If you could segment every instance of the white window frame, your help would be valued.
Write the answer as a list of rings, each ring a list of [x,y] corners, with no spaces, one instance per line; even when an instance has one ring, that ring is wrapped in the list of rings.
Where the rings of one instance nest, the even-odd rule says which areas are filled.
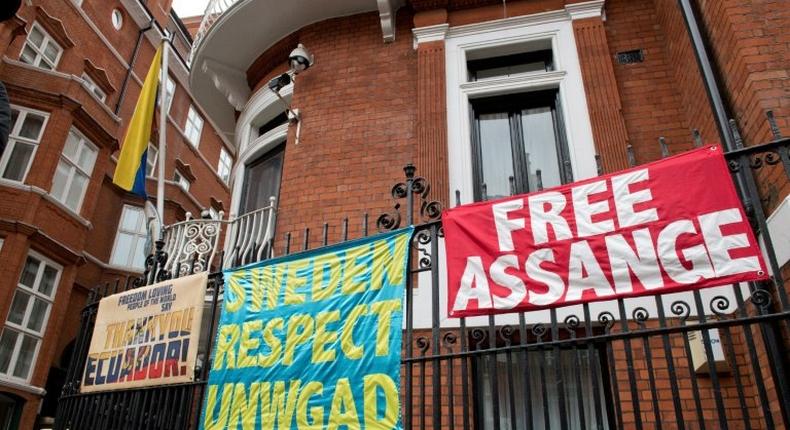
[[[16,122],[11,125],[7,144],[0,158],[0,179],[3,180],[24,183],[27,175],[33,163],[47,125],[49,117],[49,113],[15,105],[11,105],[11,110],[16,110],[18,114]],[[2,177],[6,169],[12,153],[13,149],[17,142],[32,145],[33,149],[27,166],[20,180],[18,181]],[[30,113],[44,117],[38,137],[34,139],[19,136],[19,133],[24,123],[24,119]]]
[[[136,271],[143,270],[145,264],[143,261],[143,266],[139,267],[133,265],[134,261],[134,255],[132,254],[137,248],[138,240],[146,241],[148,239],[147,220],[144,208],[132,205],[124,204],[122,210],[118,223],[118,227],[116,233],[110,258],[110,264],[120,267],[129,268]],[[122,225],[125,214],[129,210],[139,211],[142,216],[143,223],[142,227],[142,231],[132,230],[125,230]],[[122,233],[130,235],[135,237],[132,248],[131,246],[124,260],[125,264],[117,264],[116,258],[120,258],[118,254],[120,251],[118,250],[119,238]]]
[[[174,98],[176,86],[175,82],[168,74],[165,89],[165,98],[167,99],[167,103],[165,109],[165,113],[169,114],[171,106],[172,106],[172,102]],[[159,100],[157,105],[161,106],[161,100]],[[161,85],[161,75],[159,79]]]
[[[254,93],[250,98],[236,123],[234,139],[237,148],[239,148],[231,174],[231,178],[243,178],[247,165],[287,140],[288,124],[282,124],[262,135],[258,135],[257,131],[259,126],[274,118],[282,112],[282,100],[264,86]],[[244,180],[234,180],[231,195],[230,218],[236,215],[239,211]],[[279,94],[286,102],[290,102],[293,96],[294,84],[290,83],[280,90]]]
[[[34,251],[30,250],[26,256],[36,258],[40,263],[34,282],[34,289],[21,284],[21,278],[23,271],[19,273],[14,293],[20,290],[26,294],[31,295],[33,299],[38,298],[48,303],[42,323],[41,331],[37,332],[26,327],[33,309],[33,304],[28,303],[21,325],[8,321],[8,317],[11,311],[10,306],[3,327],[3,331],[7,328],[19,333],[9,363],[8,373],[0,373],[0,379],[4,379],[26,383],[30,381],[35,370],[38,356],[43,340],[63,270],[62,266]],[[25,378],[13,376],[13,369],[16,367],[21,349],[21,343],[26,335],[37,339],[36,347],[32,357],[28,373]],[[50,297],[36,290],[41,280],[45,266],[49,266],[57,271],[53,284],[53,289]]]
[[[174,172],[173,181],[186,192],[188,192],[191,184],[184,174],[177,169]]]
[[[474,201],[474,189],[472,169],[473,164],[470,115],[470,99],[553,88],[559,89],[562,115],[565,119],[565,127],[574,181],[597,176],[592,130],[572,23],[577,14],[567,8],[561,10],[448,28],[444,24],[443,32],[425,32],[424,42],[445,37],[448,145],[449,201],[455,202],[454,193],[458,189],[462,205]],[[537,41],[550,41],[553,53],[554,71],[520,76],[490,78],[472,82],[468,80],[467,56],[471,51],[482,50],[491,51]],[[415,35],[420,43],[420,29],[415,29]],[[596,3],[599,15],[603,1]],[[592,16],[588,13],[583,17]]]
[[[150,141],[147,148],[146,164],[147,162],[146,168],[146,178],[156,178],[157,172],[158,151],[158,147],[154,146]],[[147,171],[149,164],[151,167],[151,171],[149,175]],[[153,158],[151,156],[153,152]]]
[[[69,159],[62,151],[59,159],[58,166],[62,163],[67,164],[70,170],[65,186],[64,184],[63,195],[59,196],[54,194],[55,183],[54,177],[50,193],[50,195],[65,206],[79,214],[83,203],[86,192],[89,187],[99,152],[98,148],[76,129],[72,127],[68,134],[73,134],[77,137],[80,146],[77,156],[79,160],[79,156],[86,147],[94,151],[95,155],[92,165],[90,167],[90,171],[86,171],[77,165],[77,161]],[[85,184],[85,188],[81,191],[76,207],[70,207],[66,199],[73,184],[73,180],[78,172],[86,176],[87,180]]]
[[[229,152],[223,146],[221,149],[218,165],[217,172],[221,179],[227,184],[230,182],[231,175],[233,163],[233,159]]]
[[[102,102],[106,102],[107,95],[95,82],[87,73],[83,72],[81,78],[85,87],[98,99]]]
[[[36,55],[30,64],[36,67],[47,69],[41,66],[42,61],[46,62],[51,68],[51,70],[57,70],[57,67],[64,51],[63,47],[58,44],[42,26],[36,22],[32,22],[31,29],[27,36],[20,52],[19,60],[27,63],[22,57],[25,47],[30,47],[36,54]],[[29,40],[30,35],[34,28],[42,33],[43,37],[40,48]],[[58,53],[54,61],[47,58],[44,54],[45,48],[50,44],[54,45],[58,49]]]
[[[184,128],[184,133],[188,140],[195,148],[199,147],[201,137],[204,124],[204,121],[193,105],[190,105]]]

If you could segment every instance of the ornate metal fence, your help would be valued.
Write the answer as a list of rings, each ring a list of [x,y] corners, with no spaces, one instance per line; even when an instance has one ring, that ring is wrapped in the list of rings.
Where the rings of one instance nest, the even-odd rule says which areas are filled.
[[[781,187],[790,187],[790,139],[782,138],[774,126],[773,142],[739,149],[726,155],[752,223],[761,240],[773,277],[771,281],[561,308],[544,311],[449,320],[443,317],[443,270],[441,265],[444,248],[440,204],[430,199],[430,184],[407,165],[406,180],[393,186],[394,209],[375,219],[378,230],[391,230],[403,225],[415,225],[406,301],[401,397],[404,427],[411,429],[769,429],[790,427],[790,365],[787,352],[790,341],[790,307],[785,273],[781,271],[766,219],[765,209],[776,206]],[[168,259],[160,244],[160,251],[148,258],[146,275],[140,279],[95,289],[82,316],[82,325],[58,411],[56,429],[197,429],[211,348],[207,335],[200,350],[202,364],[192,384],[80,395],[79,385],[100,297],[182,273],[183,266],[161,271]],[[221,273],[210,276],[205,333],[213,333],[222,289]],[[309,248],[309,228],[299,234],[285,233],[281,255]],[[255,240],[246,253],[264,259],[271,252],[272,240]],[[348,240],[349,219],[342,220],[340,240]],[[322,245],[328,245],[329,224],[323,224]],[[362,235],[368,235],[368,214],[362,216]],[[670,155],[662,141],[662,154]]]

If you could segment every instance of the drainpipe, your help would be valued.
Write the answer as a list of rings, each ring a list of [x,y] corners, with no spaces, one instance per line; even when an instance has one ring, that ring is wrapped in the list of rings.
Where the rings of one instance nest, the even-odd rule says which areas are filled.
[[[716,121],[717,128],[724,147],[728,152],[736,149],[734,140],[729,130],[729,125],[728,120],[729,116],[728,109],[722,97],[710,57],[704,42],[704,38],[701,32],[700,25],[690,0],[678,0],[685,23],[691,40],[694,53],[702,75],[703,81]]]
[[[115,107],[114,112],[117,115],[124,100],[128,85],[128,82],[131,76],[137,58],[144,34],[144,33],[153,28],[154,19],[152,19],[147,26],[139,30],[135,46],[129,63],[129,67],[125,75],[121,88],[118,100]]]
[[[679,5],[690,37],[694,54],[701,72],[703,81],[715,119],[721,142],[726,152],[734,151],[738,148],[730,128],[729,121],[731,109],[727,106],[721,94],[719,85],[711,58],[705,45],[705,37],[702,32],[700,23],[691,0],[678,0]],[[751,172],[746,172],[742,169],[735,174],[736,183],[747,214],[751,214],[753,210],[753,202],[746,190],[744,174],[751,174]]]

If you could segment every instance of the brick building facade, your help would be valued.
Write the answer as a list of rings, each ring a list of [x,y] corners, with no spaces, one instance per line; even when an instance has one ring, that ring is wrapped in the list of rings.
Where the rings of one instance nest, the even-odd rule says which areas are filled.
[[[44,417],[53,417],[89,288],[142,273],[146,235],[142,199],[121,190],[111,183],[119,148],[156,47],[166,31],[173,36],[168,87],[173,96],[167,111],[167,138],[165,223],[183,220],[187,212],[199,217],[204,211],[221,212],[229,202],[229,174],[235,151],[228,138],[216,132],[211,118],[193,101],[187,83],[189,51],[192,39],[166,0],[149,2],[129,1],[60,0],[25,2],[14,18],[0,25],[0,79],[7,87],[14,114],[10,142],[3,155],[0,184],[0,312],[3,322],[0,351],[0,428],[34,428]],[[148,194],[155,197],[158,129],[154,129],[149,156]]]
[[[277,196],[276,253],[293,243],[314,249],[326,239],[305,230],[320,231],[325,221],[329,243],[362,234],[363,226],[355,222],[344,228],[341,219],[391,210],[390,185],[402,177],[402,166],[411,161],[432,184],[431,195],[448,206],[570,182],[662,158],[661,137],[672,154],[693,148],[696,129],[704,143],[720,143],[726,132],[717,121],[680,6],[672,0],[512,0],[410,0],[404,1],[337,1],[316,10],[299,1],[270,10],[266,2],[240,2],[205,16],[203,26],[191,21],[196,37],[190,83],[194,95],[238,150],[230,212],[241,215]],[[765,338],[754,324],[720,329],[730,368],[719,377],[697,376],[684,334],[618,340],[552,356],[558,362],[552,365],[530,359],[527,368],[541,375],[567,371],[583,380],[594,374],[607,380],[605,392],[571,384],[585,399],[568,401],[565,419],[544,407],[549,400],[524,399],[526,387],[517,388],[521,413],[506,407],[508,390],[500,391],[499,403],[486,366],[503,366],[504,354],[489,356],[489,362],[444,358],[413,365],[413,385],[416,391],[437,374],[442,386],[411,392],[411,425],[433,428],[436,409],[444,423],[472,420],[477,428],[526,428],[524,411],[534,407],[533,425],[570,419],[572,428],[591,428],[603,414],[606,428],[718,428],[769,428],[782,421],[774,367],[763,354]],[[779,132],[790,133],[790,87],[787,26],[790,22],[787,9],[775,1],[693,0],[724,102],[725,116],[732,119],[747,146],[773,140],[765,114],[773,112]],[[267,86],[271,79],[289,70],[288,53],[301,43],[315,55],[315,63],[279,92],[300,115],[298,123],[288,123],[283,104]],[[770,213],[785,213],[790,187],[780,166],[759,173],[764,208]],[[417,302],[414,338],[431,339],[430,304]],[[643,322],[631,307],[625,323],[608,328],[613,334],[656,327],[655,314]],[[543,341],[580,334],[568,323],[557,333],[544,334]],[[461,346],[454,340],[430,348],[456,353]],[[779,231],[790,227],[786,218],[775,216],[770,227]],[[508,368],[499,386],[512,386],[516,369]],[[480,347],[492,347],[485,331],[476,338]],[[787,349],[787,320],[777,323]],[[678,307],[671,326],[687,323]],[[470,365],[468,380],[464,381],[460,369],[462,361]],[[552,387],[541,396],[561,403]],[[469,319],[470,332],[487,321]],[[541,341],[533,329],[528,342]],[[778,262],[788,272],[787,255]],[[517,156],[523,145],[532,154]],[[495,329],[499,337],[508,323]],[[409,345],[417,355],[421,346]]]

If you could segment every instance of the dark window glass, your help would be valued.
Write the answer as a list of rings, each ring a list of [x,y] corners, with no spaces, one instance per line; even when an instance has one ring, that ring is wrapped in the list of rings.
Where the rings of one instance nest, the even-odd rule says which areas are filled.
[[[505,77],[544,72],[553,70],[553,58],[551,49],[536,51],[476,60],[471,60],[467,62],[470,81],[495,77]]]
[[[607,391],[604,386],[605,372],[601,365],[604,352],[600,350],[553,349],[549,350],[531,350],[526,353],[502,354],[485,354],[474,358],[473,365],[477,427],[484,430],[519,428],[524,429],[561,428],[561,412],[568,429],[595,429],[599,418],[604,428],[608,428]],[[563,384],[557,384],[557,376],[562,378]],[[565,407],[560,410],[560,401]]]
[[[285,145],[281,144],[280,146],[268,152],[248,165],[245,170],[240,209],[240,214],[244,214],[268,206],[270,197],[279,198],[279,192],[283,162]]]
[[[283,112],[259,127],[258,131],[258,135],[261,136],[275,128],[279,126],[288,122],[287,113]]]
[[[472,100],[473,122],[472,138],[473,150],[473,169],[475,188],[475,200],[493,199],[537,190],[571,182],[572,176],[567,145],[564,135],[557,89]]]

